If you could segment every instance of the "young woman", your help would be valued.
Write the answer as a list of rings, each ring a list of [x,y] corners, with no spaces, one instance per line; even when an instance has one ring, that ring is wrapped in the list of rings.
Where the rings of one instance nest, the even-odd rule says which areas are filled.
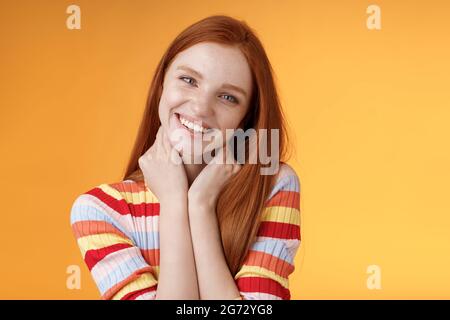
[[[284,163],[287,154],[285,125],[274,82],[271,65],[260,41],[244,22],[225,16],[210,16],[188,27],[172,42],[158,65],[152,82],[144,115],[123,181],[99,185],[79,196],[74,202],[71,213],[71,224],[83,257],[104,299],[290,299],[288,278],[294,269],[294,258],[300,244],[300,186],[298,177],[291,167]],[[213,145],[215,159],[225,160],[206,163],[202,156],[212,145],[201,138],[213,132],[224,137],[229,129],[255,130],[259,146],[272,146],[275,131],[279,149],[269,156],[277,161],[279,168],[274,174],[262,174],[263,163],[250,163],[250,139],[245,139],[245,161],[237,162],[236,148],[226,148],[228,139]],[[201,149],[199,154],[193,147],[197,141]],[[268,139],[259,139],[264,128]]]

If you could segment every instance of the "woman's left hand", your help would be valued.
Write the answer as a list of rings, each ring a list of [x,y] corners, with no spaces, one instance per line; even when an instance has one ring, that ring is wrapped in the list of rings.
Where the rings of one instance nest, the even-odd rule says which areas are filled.
[[[234,158],[230,151],[226,148],[224,157],[224,148],[220,148],[216,155],[210,163],[208,163],[196,178],[191,185],[188,192],[188,198],[189,206],[215,209],[219,194],[223,187],[230,178],[240,170],[241,166]]]

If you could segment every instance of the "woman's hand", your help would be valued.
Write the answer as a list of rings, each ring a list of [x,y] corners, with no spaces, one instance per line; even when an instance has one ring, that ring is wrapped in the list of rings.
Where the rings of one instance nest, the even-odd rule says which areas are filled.
[[[218,152],[211,162],[205,166],[205,167],[196,178],[193,182],[188,191],[188,197],[189,207],[195,208],[200,207],[204,208],[215,209],[216,203],[221,190],[227,181],[240,170],[241,166],[234,158],[230,151],[226,148],[224,160],[224,148],[220,148]],[[193,210],[189,210],[190,213]]]
[[[139,166],[142,171],[147,185],[151,191],[158,199],[161,204],[169,204],[187,197],[188,185],[186,174],[180,155],[171,145],[165,130],[160,126],[158,130],[154,144],[138,159]]]

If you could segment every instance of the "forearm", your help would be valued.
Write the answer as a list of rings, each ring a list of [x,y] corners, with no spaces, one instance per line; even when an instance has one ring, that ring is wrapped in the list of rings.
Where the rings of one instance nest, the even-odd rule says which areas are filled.
[[[175,201],[165,204],[161,204],[160,211],[159,225],[160,235],[160,270],[158,280],[158,286],[156,295],[156,299],[181,299],[194,300],[199,299],[199,293],[197,281],[197,276],[191,237],[187,207],[187,199],[184,201]]]
[[[218,299],[222,300],[229,299],[235,299],[240,294],[232,275],[228,267],[223,251],[222,243],[216,215],[215,209],[204,207],[194,205],[189,205],[189,218],[191,229],[191,233],[196,265],[200,299]]]

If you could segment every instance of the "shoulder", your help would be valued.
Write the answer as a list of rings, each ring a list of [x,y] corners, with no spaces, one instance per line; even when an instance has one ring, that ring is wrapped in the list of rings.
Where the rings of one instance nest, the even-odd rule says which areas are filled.
[[[71,221],[79,219],[83,216],[96,217],[100,218],[105,216],[118,217],[128,215],[147,215],[155,212],[153,204],[157,202],[156,197],[152,194],[143,181],[124,180],[110,183],[102,183],[94,186],[83,192],[76,197],[72,205],[71,214]]]
[[[278,173],[274,184],[265,204],[265,211],[263,216],[263,220],[267,219],[270,220],[276,220],[281,219],[284,221],[293,221],[297,224],[299,223],[298,218],[300,207],[300,180],[294,169],[287,164],[283,163],[280,167],[280,169]]]
[[[286,177],[292,177],[298,180],[299,180],[299,178],[296,172],[289,164],[282,162],[280,162],[280,165],[279,170],[277,176],[277,181]]]
[[[118,200],[123,199],[123,197],[130,188],[131,190],[131,184],[135,185],[135,182],[130,183],[127,181],[120,181],[122,182],[104,183],[98,184],[91,187],[79,194],[75,201],[76,202],[86,202],[95,200],[107,203],[111,200]]]
[[[108,199],[113,200],[123,200],[129,203],[133,203],[135,202],[139,203],[144,202],[149,197],[145,197],[146,194],[153,195],[147,187],[144,181],[125,180],[123,181],[108,183],[102,183],[94,186],[90,188],[86,191],[80,194],[76,200],[88,196],[92,198],[96,198],[100,200],[107,201]]]
[[[275,179],[274,185],[269,196],[269,200],[278,193],[283,192],[289,192],[300,193],[300,179],[298,175],[294,169],[289,165],[287,163],[281,162],[278,172]]]

